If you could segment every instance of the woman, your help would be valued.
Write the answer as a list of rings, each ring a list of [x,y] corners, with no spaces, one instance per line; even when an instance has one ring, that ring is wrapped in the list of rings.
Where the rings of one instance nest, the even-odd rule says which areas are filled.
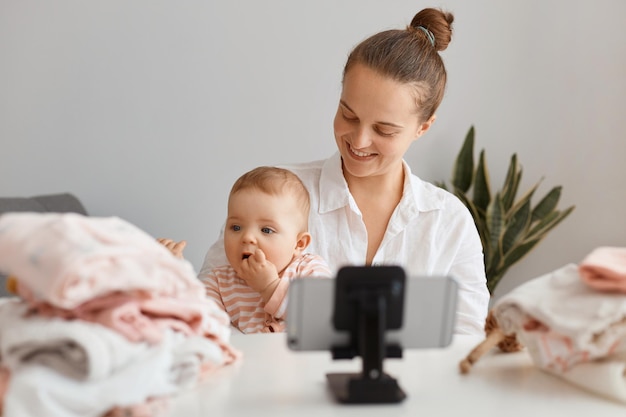
[[[406,30],[388,30],[374,35],[357,45],[351,53],[344,68],[343,87],[334,123],[334,130],[338,153],[326,160],[285,167],[298,175],[309,191],[311,200],[310,231],[313,238],[309,250],[325,259],[333,271],[345,265],[370,265],[391,264],[403,266],[409,276],[432,275],[450,275],[458,279],[459,289],[456,334],[482,334],[489,301],[481,242],[471,215],[464,205],[453,195],[414,176],[403,158],[410,145],[429,130],[436,118],[435,113],[443,97],[446,81],[446,71],[439,52],[446,49],[451,39],[452,14],[429,8],[418,12]],[[220,238],[208,251],[199,276],[203,276],[215,266],[226,262],[223,245]]]

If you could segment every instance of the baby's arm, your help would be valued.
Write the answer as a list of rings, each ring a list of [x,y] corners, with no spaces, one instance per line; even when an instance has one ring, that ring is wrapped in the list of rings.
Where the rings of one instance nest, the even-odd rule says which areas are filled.
[[[206,254],[202,266],[197,276],[201,279],[206,276],[215,268],[219,266],[229,264],[226,256],[223,242],[224,238],[224,230],[225,226],[223,225],[221,229],[220,234],[218,238],[210,247]]]

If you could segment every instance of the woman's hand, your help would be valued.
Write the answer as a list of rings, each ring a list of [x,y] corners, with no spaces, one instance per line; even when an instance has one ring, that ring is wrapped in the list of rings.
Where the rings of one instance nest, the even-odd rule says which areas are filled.
[[[161,243],[163,245],[176,257],[180,259],[184,259],[183,251],[186,246],[187,242],[183,240],[179,242],[174,241],[170,239],[164,238],[157,238],[157,242]]]

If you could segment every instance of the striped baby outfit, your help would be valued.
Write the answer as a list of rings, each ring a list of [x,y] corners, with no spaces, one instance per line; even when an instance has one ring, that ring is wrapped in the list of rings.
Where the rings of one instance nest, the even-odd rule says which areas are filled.
[[[311,254],[303,254],[292,261],[283,272],[280,277],[280,282],[270,300],[265,304],[260,294],[248,286],[245,280],[237,276],[235,270],[229,265],[220,266],[215,268],[207,275],[202,278],[208,296],[216,301],[229,314],[232,324],[244,333],[273,332],[284,332],[288,289],[290,281],[295,278],[306,277],[314,277],[327,278],[331,276],[329,268],[325,261],[319,256]]]

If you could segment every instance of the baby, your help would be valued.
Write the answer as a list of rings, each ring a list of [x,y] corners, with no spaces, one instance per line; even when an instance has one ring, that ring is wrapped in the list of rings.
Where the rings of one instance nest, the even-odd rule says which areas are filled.
[[[218,266],[200,278],[206,286],[207,295],[218,303],[229,314],[232,324],[244,333],[267,332],[284,332],[288,289],[291,279],[308,276],[330,277],[331,273],[325,261],[317,255],[304,252],[311,241],[308,224],[310,202],[308,192],[298,177],[290,171],[280,168],[263,166],[245,173],[233,184],[228,201],[228,211],[223,240],[228,265]],[[180,256],[185,242],[160,241]]]

